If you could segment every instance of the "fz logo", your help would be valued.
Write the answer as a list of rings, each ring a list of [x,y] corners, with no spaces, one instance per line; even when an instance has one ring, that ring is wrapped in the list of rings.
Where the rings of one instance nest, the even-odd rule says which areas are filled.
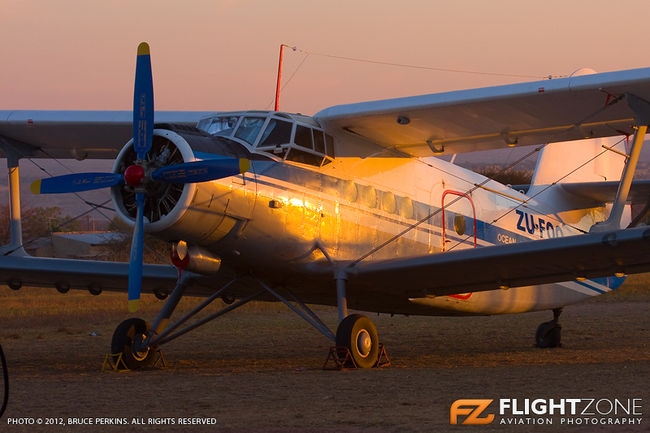
[[[494,414],[490,414],[483,417],[479,417],[487,407],[492,403],[493,399],[458,399],[452,405],[450,411],[450,424],[454,425],[458,424],[458,416],[468,416],[459,424],[468,425],[481,425],[490,424],[494,419]]]

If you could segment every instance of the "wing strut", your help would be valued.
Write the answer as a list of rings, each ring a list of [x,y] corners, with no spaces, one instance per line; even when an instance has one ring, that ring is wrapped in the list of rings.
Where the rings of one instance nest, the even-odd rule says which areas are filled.
[[[0,254],[7,255],[14,255],[23,256],[27,254],[23,248],[22,228],[22,224],[20,208],[20,188],[19,165],[19,158],[16,152],[12,150],[9,146],[2,146],[7,158],[8,179],[9,199],[10,225],[10,241],[8,245],[0,247]]]
[[[625,93],[626,101],[635,114],[635,119],[637,126],[634,136],[633,143],[622,174],[617,193],[611,212],[607,220],[596,224],[591,227],[590,232],[603,232],[617,230],[621,229],[621,218],[628,196],[647,129],[650,122],[650,102],[629,93]]]

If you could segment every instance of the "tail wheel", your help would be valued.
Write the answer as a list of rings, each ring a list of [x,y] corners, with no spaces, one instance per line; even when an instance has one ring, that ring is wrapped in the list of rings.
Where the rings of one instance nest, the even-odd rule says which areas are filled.
[[[137,318],[131,318],[120,323],[113,334],[111,346],[111,352],[116,358],[121,354],[124,364],[130,369],[135,369],[146,366],[152,365],[155,359],[155,351],[148,347],[144,351],[139,347],[139,343],[146,337],[149,330],[149,326],[144,320]],[[113,360],[117,363],[117,359]]]
[[[336,341],[337,346],[344,346],[348,348],[357,366],[361,368],[372,368],[377,362],[379,354],[379,340],[376,328],[371,320],[365,316],[358,314],[352,314],[345,318],[339,325],[337,330]]]
[[[561,346],[561,326],[554,320],[542,323],[537,329],[536,334],[536,345],[541,348],[553,348]]]

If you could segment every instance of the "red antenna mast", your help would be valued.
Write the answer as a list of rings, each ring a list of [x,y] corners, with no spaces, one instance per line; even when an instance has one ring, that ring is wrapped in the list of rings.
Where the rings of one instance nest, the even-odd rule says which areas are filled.
[[[279,112],[279,98],[280,94],[281,76],[282,69],[283,55],[284,47],[292,48],[295,52],[296,47],[291,47],[285,44],[281,44],[280,47],[279,60],[277,78],[276,92],[275,101],[275,105],[274,110]]]

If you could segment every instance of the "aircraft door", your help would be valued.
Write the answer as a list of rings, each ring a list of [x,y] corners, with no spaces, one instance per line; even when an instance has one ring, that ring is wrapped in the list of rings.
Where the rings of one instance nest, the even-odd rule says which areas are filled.
[[[442,195],[442,252],[447,251],[460,249],[473,248],[477,246],[477,228],[475,208],[471,197],[467,194],[451,190],[445,190]]]

